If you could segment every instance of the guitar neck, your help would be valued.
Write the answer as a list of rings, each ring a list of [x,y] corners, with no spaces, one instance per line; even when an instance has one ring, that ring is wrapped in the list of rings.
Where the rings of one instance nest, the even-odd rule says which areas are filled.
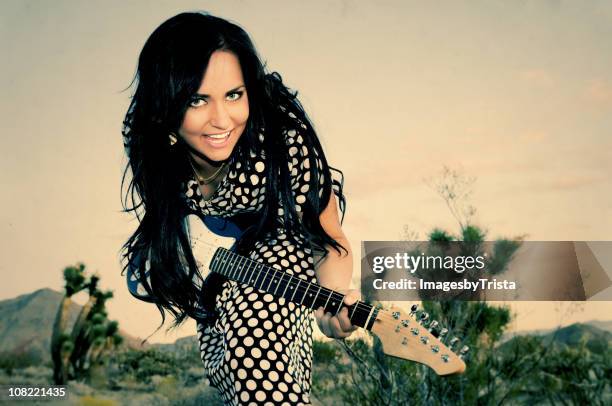
[[[229,279],[249,285],[278,297],[302,306],[312,309],[324,308],[325,312],[329,312],[334,315],[338,314],[343,306],[348,307],[348,313],[351,324],[370,330],[378,314],[378,309],[366,303],[359,301],[349,306],[343,305],[344,295],[340,293],[310,282],[233,252],[224,248],[218,248],[213,257],[210,264],[210,270],[223,275]]]

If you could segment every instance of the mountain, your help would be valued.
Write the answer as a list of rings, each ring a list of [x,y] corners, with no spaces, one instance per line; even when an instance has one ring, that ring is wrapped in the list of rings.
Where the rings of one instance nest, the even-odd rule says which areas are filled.
[[[25,353],[44,363],[50,361],[50,344],[53,325],[59,305],[63,298],[63,294],[52,289],[44,288],[29,294],[24,294],[12,299],[0,301],[0,354],[5,353],[16,354]],[[123,345],[130,348],[148,348],[140,345],[141,340],[131,336],[120,329],[120,333],[125,339]],[[74,302],[69,306],[69,325],[72,326],[82,307]]]
[[[612,333],[612,320],[607,321],[597,320],[592,320],[586,323],[586,324],[590,325],[605,331]]]
[[[151,346],[163,352],[184,353],[196,352],[199,353],[198,341],[196,335],[191,335],[193,336],[188,336],[177,339],[174,343],[166,344],[159,343],[153,344]]]
[[[557,328],[550,328],[548,329],[541,329],[527,330],[513,331],[505,333],[502,341],[507,341],[517,336],[523,336],[527,335],[538,336],[545,336],[550,334],[557,330]],[[580,324],[587,326],[591,326],[603,331],[610,333],[612,333],[612,320],[605,321],[601,320],[593,320],[583,323],[575,323]]]
[[[590,324],[576,323],[547,334],[543,336],[544,340],[565,346],[574,347],[584,343],[589,350],[593,352],[600,353],[608,348],[612,343],[612,333],[601,329]]]
[[[575,323],[565,327],[544,331],[533,331],[521,334],[516,334],[506,337],[506,340],[501,344],[500,349],[512,348],[513,343],[525,336],[536,336],[540,338],[542,343],[548,346],[555,347],[576,347],[584,343],[587,349],[594,353],[600,354],[608,351],[612,342],[612,333],[596,327],[590,322],[588,323]]]

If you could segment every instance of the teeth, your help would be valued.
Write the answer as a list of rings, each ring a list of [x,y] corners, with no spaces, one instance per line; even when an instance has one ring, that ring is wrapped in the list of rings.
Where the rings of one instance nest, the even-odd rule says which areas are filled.
[[[220,134],[208,135],[208,137],[216,139],[221,139],[225,138],[229,135],[230,131],[228,131],[228,132]]]

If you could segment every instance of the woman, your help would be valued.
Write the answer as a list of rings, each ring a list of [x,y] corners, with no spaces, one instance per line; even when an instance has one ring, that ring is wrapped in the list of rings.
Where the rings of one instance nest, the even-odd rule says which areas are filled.
[[[182,13],[161,24],[149,37],[139,57],[136,90],[125,118],[123,132],[132,178],[124,202],[125,210],[144,214],[135,233],[124,245],[130,291],[137,297],[157,304],[164,323],[166,310],[174,316],[174,328],[188,317],[196,318],[202,359],[210,380],[227,404],[267,403],[309,403],[312,350],[312,322],[313,314],[322,332],[332,338],[346,338],[353,330],[345,308],[337,315],[307,309],[238,282],[210,277],[202,294],[202,280],[190,244],[190,237],[185,221],[186,215],[213,216],[237,222],[244,233],[236,249],[242,255],[334,290],[345,292],[344,305],[356,303],[358,291],[348,290],[352,271],[352,253],[340,225],[335,195],[343,208],[342,183],[334,180],[315,132],[295,95],[284,86],[278,73],[267,74],[247,34],[239,26],[203,13]],[[127,209],[127,195],[131,195],[132,207]],[[144,266],[139,259],[147,253]]]

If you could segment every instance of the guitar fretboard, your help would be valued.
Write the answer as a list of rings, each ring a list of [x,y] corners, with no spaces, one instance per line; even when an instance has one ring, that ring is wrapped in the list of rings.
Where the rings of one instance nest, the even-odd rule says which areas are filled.
[[[271,267],[223,248],[217,248],[210,265],[210,270],[221,274],[232,280],[250,285],[275,296],[311,309],[322,307],[328,312],[334,315],[338,314],[343,306],[348,307],[348,314],[352,324],[370,330],[378,314],[378,309],[366,303],[359,301],[350,306],[343,305],[344,295],[340,293]]]

